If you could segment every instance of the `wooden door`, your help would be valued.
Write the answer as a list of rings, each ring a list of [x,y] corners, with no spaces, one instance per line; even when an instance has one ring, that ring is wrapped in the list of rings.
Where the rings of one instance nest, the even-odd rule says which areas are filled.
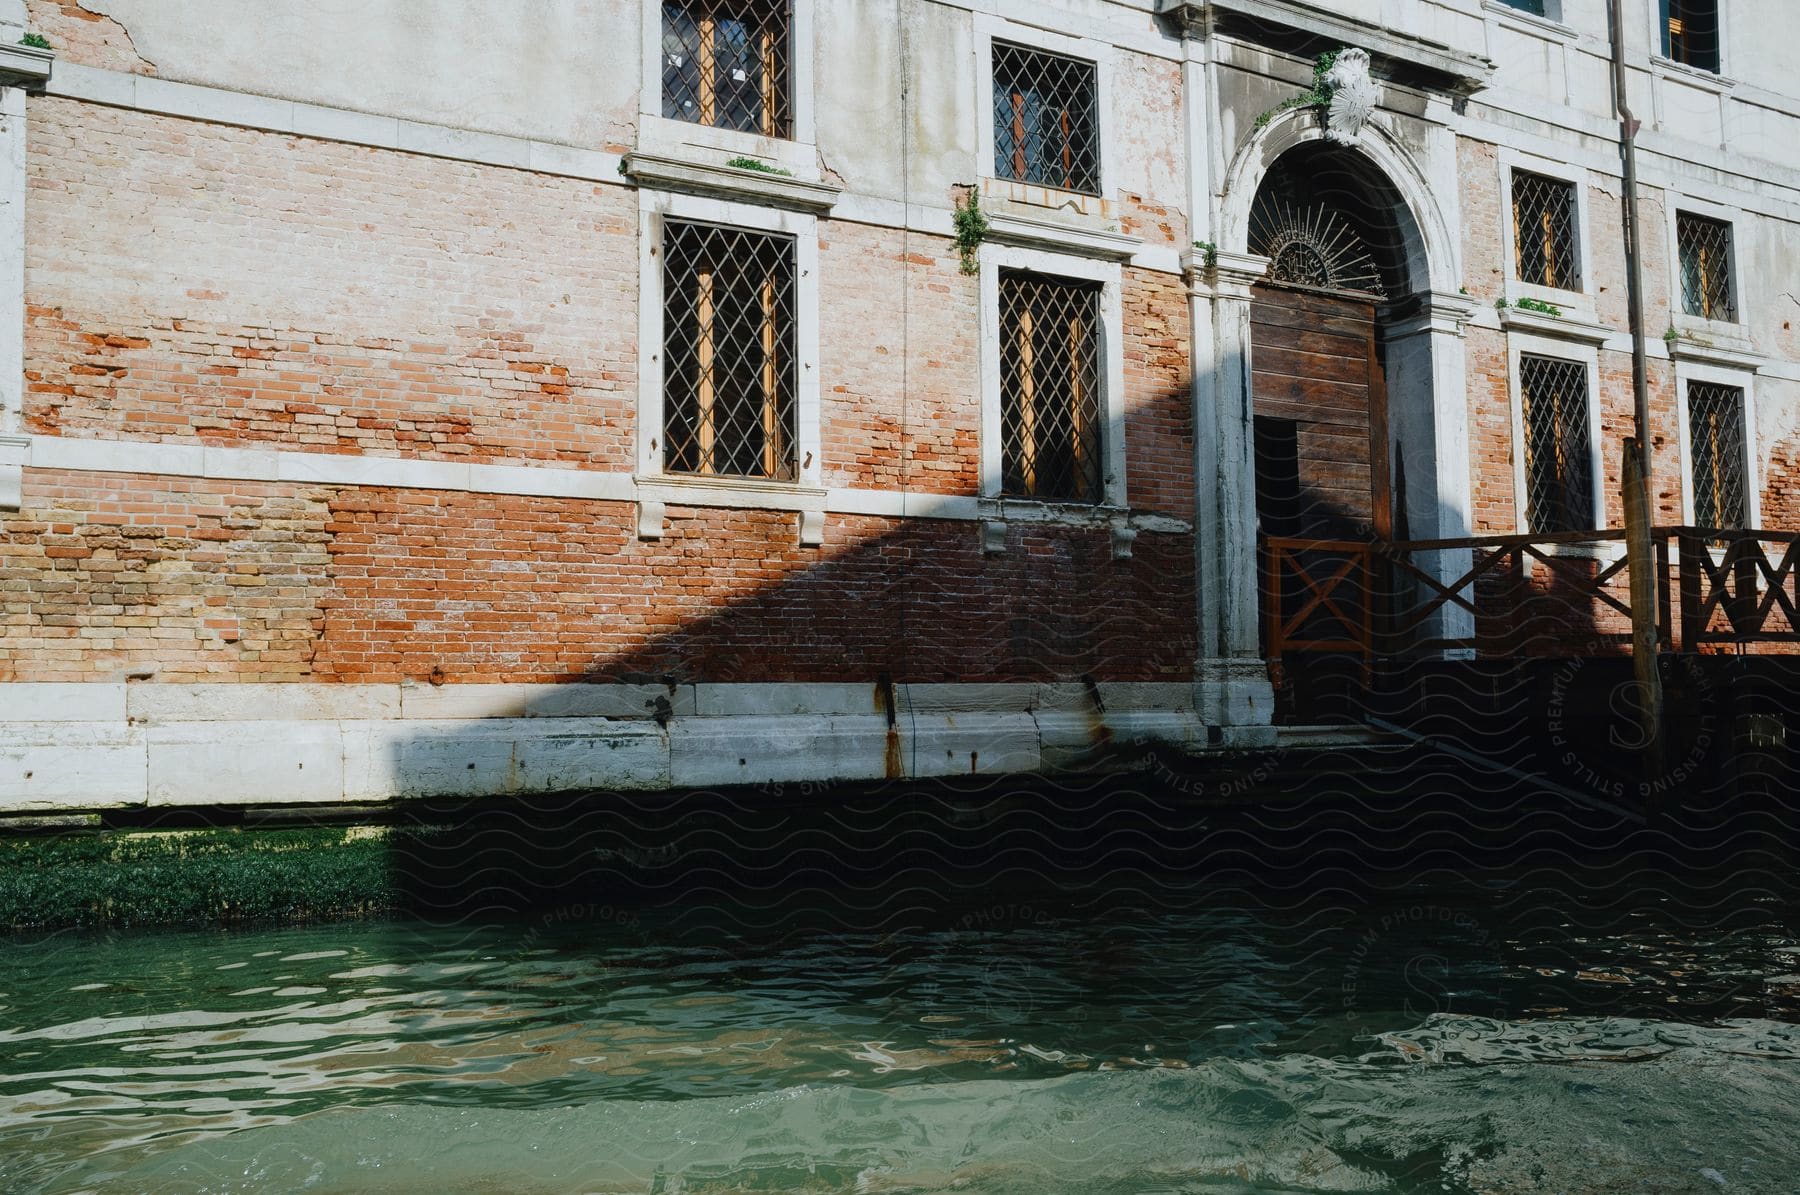
[[[1252,316],[1253,412],[1255,416],[1259,515],[1264,535],[1335,539],[1387,538],[1392,530],[1387,441],[1385,388],[1377,347],[1374,300],[1356,296],[1269,284],[1253,288]]]

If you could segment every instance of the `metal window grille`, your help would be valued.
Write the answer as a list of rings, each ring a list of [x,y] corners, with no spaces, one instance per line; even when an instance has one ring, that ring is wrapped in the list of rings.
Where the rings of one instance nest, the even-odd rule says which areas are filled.
[[[1703,70],[1716,73],[1720,70],[1719,0],[1662,0],[1663,51],[1666,58]]]
[[[796,474],[794,461],[796,373],[794,355],[795,266],[793,238],[695,223],[669,221],[664,224],[664,464],[672,472],[793,480]]]
[[[1689,315],[1729,322],[1737,320],[1731,277],[1732,226],[1726,222],[1684,213],[1677,213],[1677,237],[1684,311]]]
[[[1097,75],[1095,64],[997,41],[993,45],[993,113],[996,175],[1003,178],[1095,195],[1100,193],[1100,159]]]
[[[1589,410],[1589,381],[1586,367],[1581,363],[1528,355],[1520,357],[1520,390],[1525,441],[1527,518],[1532,534],[1551,534],[1593,529],[1593,488]]]
[[[1689,440],[1695,524],[1704,528],[1742,529],[1747,523],[1744,405],[1742,388],[1695,381],[1688,385]]]
[[[662,30],[664,117],[775,137],[790,136],[790,74],[791,6],[790,0],[664,0]]]
[[[1573,183],[1515,169],[1512,176],[1512,196],[1516,276],[1521,282],[1578,292],[1581,288],[1575,229],[1576,197]]]
[[[1099,503],[1103,495],[1100,311],[1100,285],[1051,278],[1022,271],[1002,271],[999,282],[1002,391],[1003,490],[1006,494],[1072,502]]]

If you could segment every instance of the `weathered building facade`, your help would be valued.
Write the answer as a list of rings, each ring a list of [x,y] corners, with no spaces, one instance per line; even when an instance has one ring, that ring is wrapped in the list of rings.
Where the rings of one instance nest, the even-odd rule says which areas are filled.
[[[10,0],[0,6],[5,105],[0,144],[0,806],[10,811],[953,775],[1076,766],[1134,742],[1201,748],[1268,742],[1274,700],[1260,635],[1257,534],[1422,540],[1618,526],[1620,446],[1633,410],[1619,157],[1605,0],[1065,0],[547,0],[527,6]],[[1800,99],[1782,59],[1800,20],[1782,0],[1624,0],[1624,37],[1640,150],[1658,523],[1793,527],[1800,516],[1800,169]],[[1469,557],[1445,549],[1426,565],[1449,580]],[[1441,639],[1469,616],[1448,604],[1433,617]]]

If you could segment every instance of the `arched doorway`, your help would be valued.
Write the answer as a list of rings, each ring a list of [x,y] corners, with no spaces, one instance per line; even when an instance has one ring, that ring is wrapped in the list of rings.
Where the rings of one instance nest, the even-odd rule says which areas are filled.
[[[1289,147],[1265,171],[1249,210],[1247,249],[1270,263],[1251,293],[1251,386],[1257,519],[1263,545],[1265,651],[1277,666],[1278,708],[1288,720],[1330,719],[1353,712],[1357,682],[1368,660],[1383,598],[1355,552],[1298,546],[1302,541],[1388,541],[1408,534],[1405,461],[1391,432],[1388,333],[1415,288],[1408,247],[1419,243],[1407,206],[1390,181],[1358,151],[1321,140]]]

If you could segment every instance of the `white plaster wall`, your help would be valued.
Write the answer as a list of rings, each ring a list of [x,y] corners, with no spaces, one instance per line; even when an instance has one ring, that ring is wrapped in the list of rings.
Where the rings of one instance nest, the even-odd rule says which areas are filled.
[[[944,203],[950,186],[975,179],[975,112],[971,111],[974,52],[973,24],[970,13],[919,0],[827,0],[818,6],[815,21],[817,52],[815,64],[816,114],[819,155],[825,168],[861,193],[884,199]]]
[[[637,108],[641,4],[636,0],[256,0],[86,0],[86,9],[115,19],[161,77],[482,131],[539,138],[592,148],[629,145]]]

